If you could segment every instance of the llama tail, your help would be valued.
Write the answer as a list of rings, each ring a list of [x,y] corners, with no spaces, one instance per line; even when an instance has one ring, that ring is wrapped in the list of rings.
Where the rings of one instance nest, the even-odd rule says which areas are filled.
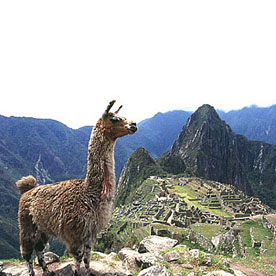
[[[29,190],[30,190],[36,187],[37,185],[37,181],[35,177],[31,175],[23,177],[15,183],[21,195]]]

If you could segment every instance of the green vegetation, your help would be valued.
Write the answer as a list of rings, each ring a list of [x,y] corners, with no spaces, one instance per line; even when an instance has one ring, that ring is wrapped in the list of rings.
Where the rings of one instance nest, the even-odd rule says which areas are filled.
[[[199,223],[195,223],[190,226],[190,228],[196,232],[200,233],[201,234],[207,238],[211,240],[213,236],[215,236],[219,234],[227,232],[225,231],[227,230],[222,230],[222,226],[220,225],[215,224]]]
[[[197,192],[193,190],[188,186],[171,186],[173,187],[169,188],[170,193],[172,193],[176,194],[188,204],[188,206],[193,206],[197,208],[203,212],[208,212],[215,215],[219,216],[223,216],[228,218],[232,217],[231,215],[222,209],[220,208],[216,209],[212,209],[199,203],[197,199],[198,199],[199,196]]]

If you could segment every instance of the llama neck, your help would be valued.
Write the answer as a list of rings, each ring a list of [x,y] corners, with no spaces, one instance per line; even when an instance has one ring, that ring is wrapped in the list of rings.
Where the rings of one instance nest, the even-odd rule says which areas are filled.
[[[95,126],[91,134],[91,137],[89,143],[88,150],[87,171],[85,181],[85,185],[89,196],[93,201],[97,202],[102,199],[103,182],[108,181],[111,187],[109,193],[108,197],[114,198],[115,183],[114,162],[114,151],[115,141],[113,141],[104,136],[101,127]]]

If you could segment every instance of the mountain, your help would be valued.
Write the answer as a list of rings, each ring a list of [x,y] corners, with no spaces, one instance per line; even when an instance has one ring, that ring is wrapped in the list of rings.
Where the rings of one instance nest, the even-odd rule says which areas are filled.
[[[140,147],[134,152],[132,154],[129,158],[122,171],[118,183],[118,193],[116,201],[116,206],[120,206],[133,201],[133,199],[130,195],[131,191],[135,191],[141,184],[147,178],[152,175],[162,175],[163,171],[153,159],[150,155],[148,151],[146,151],[144,147]]]
[[[276,175],[275,171],[276,165],[276,147],[267,143],[249,140],[244,136],[236,134],[231,130],[230,126],[220,119],[214,108],[209,105],[203,105],[195,112],[190,117],[175,141],[171,149],[162,156],[159,160],[164,169],[175,174],[184,172],[194,176],[198,176],[225,183],[229,183],[234,185],[249,195],[255,195],[275,209],[276,206],[275,197],[275,187]]]
[[[218,111],[219,116],[224,120],[230,125],[234,132],[241,134],[245,136],[251,140],[263,141],[272,144],[276,144],[276,105],[273,105],[269,107],[258,107],[256,106],[246,107],[240,110],[233,110],[228,112]]]
[[[155,158],[159,156],[169,149],[184,125],[191,113],[189,112],[176,110],[164,113],[158,113],[151,118],[144,120],[138,124],[138,131],[132,136],[127,136],[123,137],[117,141],[115,149],[116,171],[118,177],[122,169],[128,158],[133,151],[140,147],[143,147],[147,149],[152,157]]]

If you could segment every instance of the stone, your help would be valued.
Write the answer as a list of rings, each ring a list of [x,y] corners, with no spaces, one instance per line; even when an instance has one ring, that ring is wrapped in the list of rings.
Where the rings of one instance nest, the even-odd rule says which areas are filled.
[[[199,250],[197,249],[193,249],[189,251],[190,256],[193,258],[199,258]]]
[[[11,266],[7,268],[5,268],[1,273],[3,274],[0,276],[4,275],[5,276],[11,276],[9,275],[18,276],[28,276],[29,274],[26,266],[25,265],[23,266]]]
[[[136,268],[136,262],[137,258],[141,255],[138,252],[129,248],[123,248],[118,252],[118,256],[124,263],[127,267],[127,268],[131,270],[135,270]]]
[[[72,267],[72,265],[70,264],[66,264],[68,265],[64,265],[56,270],[55,272],[55,276],[66,276],[73,275],[74,273]]]
[[[152,252],[157,252],[170,248],[174,247],[178,242],[177,240],[165,237],[155,236],[149,236],[145,238],[140,242],[138,250],[139,253]]]
[[[186,269],[193,269],[194,268],[193,265],[192,265],[188,263],[184,263],[183,265],[182,263],[182,267]]]
[[[162,261],[161,257],[159,257],[153,253],[149,252],[141,254],[136,258],[136,261],[139,267],[141,267],[143,269],[147,268],[151,266],[155,265],[156,262],[161,261]]]
[[[44,260],[47,265],[57,262],[60,262],[60,259],[58,255],[52,252],[47,252],[45,253],[44,254]],[[39,265],[38,260],[38,259],[36,256],[35,262],[38,266]]]
[[[197,275],[193,272],[192,272],[187,275],[188,276],[195,276]]]
[[[169,251],[171,252],[166,252],[168,253],[164,254],[163,258],[164,256],[165,261],[169,262],[176,261],[181,258],[181,255],[176,251]]]
[[[168,272],[165,266],[152,266],[148,268],[141,271],[137,276],[169,276]]]
[[[238,270],[233,270],[235,276],[245,276],[247,275]]]

